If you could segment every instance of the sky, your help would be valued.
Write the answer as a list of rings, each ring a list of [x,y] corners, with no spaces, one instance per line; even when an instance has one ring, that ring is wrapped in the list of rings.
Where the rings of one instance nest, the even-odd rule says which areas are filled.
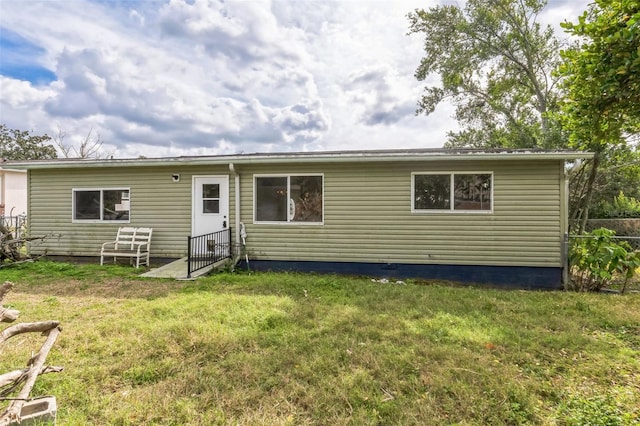
[[[437,84],[437,75],[421,83],[413,76],[422,56],[423,41],[419,35],[407,35],[409,25],[406,15],[413,10],[445,3],[463,5],[465,0],[254,0],[0,0],[0,125],[52,136],[64,132],[64,143],[77,144],[90,134],[103,140],[103,152],[121,158],[254,153],[442,147],[448,131],[457,130],[453,106],[442,103],[431,116],[415,116],[416,104],[425,85]],[[590,0],[550,0],[539,19],[562,34],[558,24],[565,20],[576,21]]]

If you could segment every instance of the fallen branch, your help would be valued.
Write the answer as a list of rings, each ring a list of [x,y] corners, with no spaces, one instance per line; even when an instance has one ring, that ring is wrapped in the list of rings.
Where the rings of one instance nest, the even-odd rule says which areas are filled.
[[[13,287],[13,283],[6,281],[0,286],[0,322],[12,322],[16,320],[19,315],[19,311],[14,309],[6,308],[1,305],[1,303],[5,296]]]
[[[27,374],[27,378],[22,389],[11,403],[5,411],[0,419],[0,426],[8,425],[9,423],[20,420],[20,413],[23,406],[28,399],[31,391],[39,374],[42,369],[47,356],[54,344],[60,332],[60,328],[56,326],[48,331],[48,337],[38,353],[32,360],[33,362]]]
[[[27,243],[35,241],[44,241],[52,237],[60,238],[61,234],[49,234],[42,236],[21,236],[14,239],[14,233],[4,224],[0,222],[0,268],[7,265],[1,265],[2,261],[8,261],[12,264],[19,263],[29,259],[29,256],[21,252],[21,248]]]
[[[0,303],[1,303],[8,292],[12,289],[13,285],[13,283],[8,281],[5,281],[0,288]]]
[[[16,370],[6,373],[0,375],[0,388],[2,388],[13,382],[20,381],[22,380],[22,377],[26,377],[26,374],[29,372],[30,368],[24,368],[26,369]],[[64,369],[64,367],[58,366],[44,366],[39,373],[40,375],[45,374],[62,372]]]
[[[0,322],[12,322],[16,320],[19,315],[19,311],[14,309],[6,308],[0,306]]]
[[[15,324],[0,332],[0,344],[17,335],[29,332],[42,332],[47,336],[38,353],[27,362],[27,368],[13,371],[0,375],[0,398],[6,400],[11,400],[10,404],[0,417],[0,426],[5,426],[15,422],[20,423],[22,409],[29,399],[30,394],[39,375],[52,372],[59,372],[64,369],[60,367],[43,366],[47,357],[61,331],[58,321],[44,321],[39,322]],[[5,308],[1,303],[5,296],[14,287],[12,283],[7,281],[0,286],[0,317],[3,321],[16,319],[19,313],[17,310]],[[23,387],[15,397],[6,397],[21,386]]]
[[[17,261],[13,261],[9,263],[1,264],[0,265],[0,269],[6,267],[20,264],[24,263],[28,263],[32,262],[40,257],[43,257],[47,255],[40,255],[42,256],[28,258],[23,260]]]
[[[29,332],[47,332],[58,327],[59,325],[59,321],[43,321],[41,322],[27,323],[23,323],[17,324],[7,328],[0,333],[0,344],[3,343],[10,338],[16,335]]]

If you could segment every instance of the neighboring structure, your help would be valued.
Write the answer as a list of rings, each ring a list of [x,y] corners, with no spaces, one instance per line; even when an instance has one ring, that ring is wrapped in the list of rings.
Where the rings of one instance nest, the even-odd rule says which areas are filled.
[[[27,172],[23,170],[7,169],[0,166],[0,216],[16,216],[26,214],[27,210]]]
[[[560,288],[564,261],[563,242],[567,227],[567,194],[565,178],[565,161],[591,157],[583,152],[498,150],[489,151],[428,149],[410,150],[268,154],[117,160],[46,160],[11,164],[29,170],[29,223],[32,236],[54,232],[63,236],[33,249],[50,255],[98,256],[102,242],[111,240],[120,225],[154,228],[152,257],[175,258],[187,255],[187,236],[209,233],[232,226],[235,242],[239,241],[240,221],[246,225],[248,258],[252,269],[286,269],[396,277],[432,278],[535,288]]]

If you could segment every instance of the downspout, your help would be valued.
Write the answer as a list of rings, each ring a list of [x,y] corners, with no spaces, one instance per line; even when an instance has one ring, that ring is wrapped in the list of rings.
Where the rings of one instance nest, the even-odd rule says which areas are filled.
[[[235,207],[235,242],[239,243],[241,239],[240,234],[240,221],[241,223],[240,214],[240,177],[239,173],[235,169],[234,163],[229,163],[229,168],[230,172],[234,175]]]
[[[560,207],[561,217],[560,228],[561,244],[561,261],[562,265],[561,269],[562,273],[562,283],[565,289],[567,289],[569,285],[569,269],[570,267],[568,258],[569,242],[569,228],[568,217],[569,203],[568,199],[569,189],[569,185],[568,174],[565,166],[565,162],[561,162],[560,168],[561,166],[560,174],[561,178],[560,187],[560,193],[561,203]]]

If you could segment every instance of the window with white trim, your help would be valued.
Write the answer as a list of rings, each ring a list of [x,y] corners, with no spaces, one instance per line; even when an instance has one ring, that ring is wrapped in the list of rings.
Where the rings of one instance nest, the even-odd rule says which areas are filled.
[[[129,188],[95,188],[90,189],[73,189],[73,221],[102,222],[128,222],[130,211],[130,192]]]
[[[451,173],[412,173],[412,211],[417,212],[491,212],[493,208],[493,174],[489,172],[472,173],[464,172],[455,172]]]
[[[254,222],[311,223],[319,224],[323,222],[323,175],[273,175],[263,176],[255,175],[254,180]]]

